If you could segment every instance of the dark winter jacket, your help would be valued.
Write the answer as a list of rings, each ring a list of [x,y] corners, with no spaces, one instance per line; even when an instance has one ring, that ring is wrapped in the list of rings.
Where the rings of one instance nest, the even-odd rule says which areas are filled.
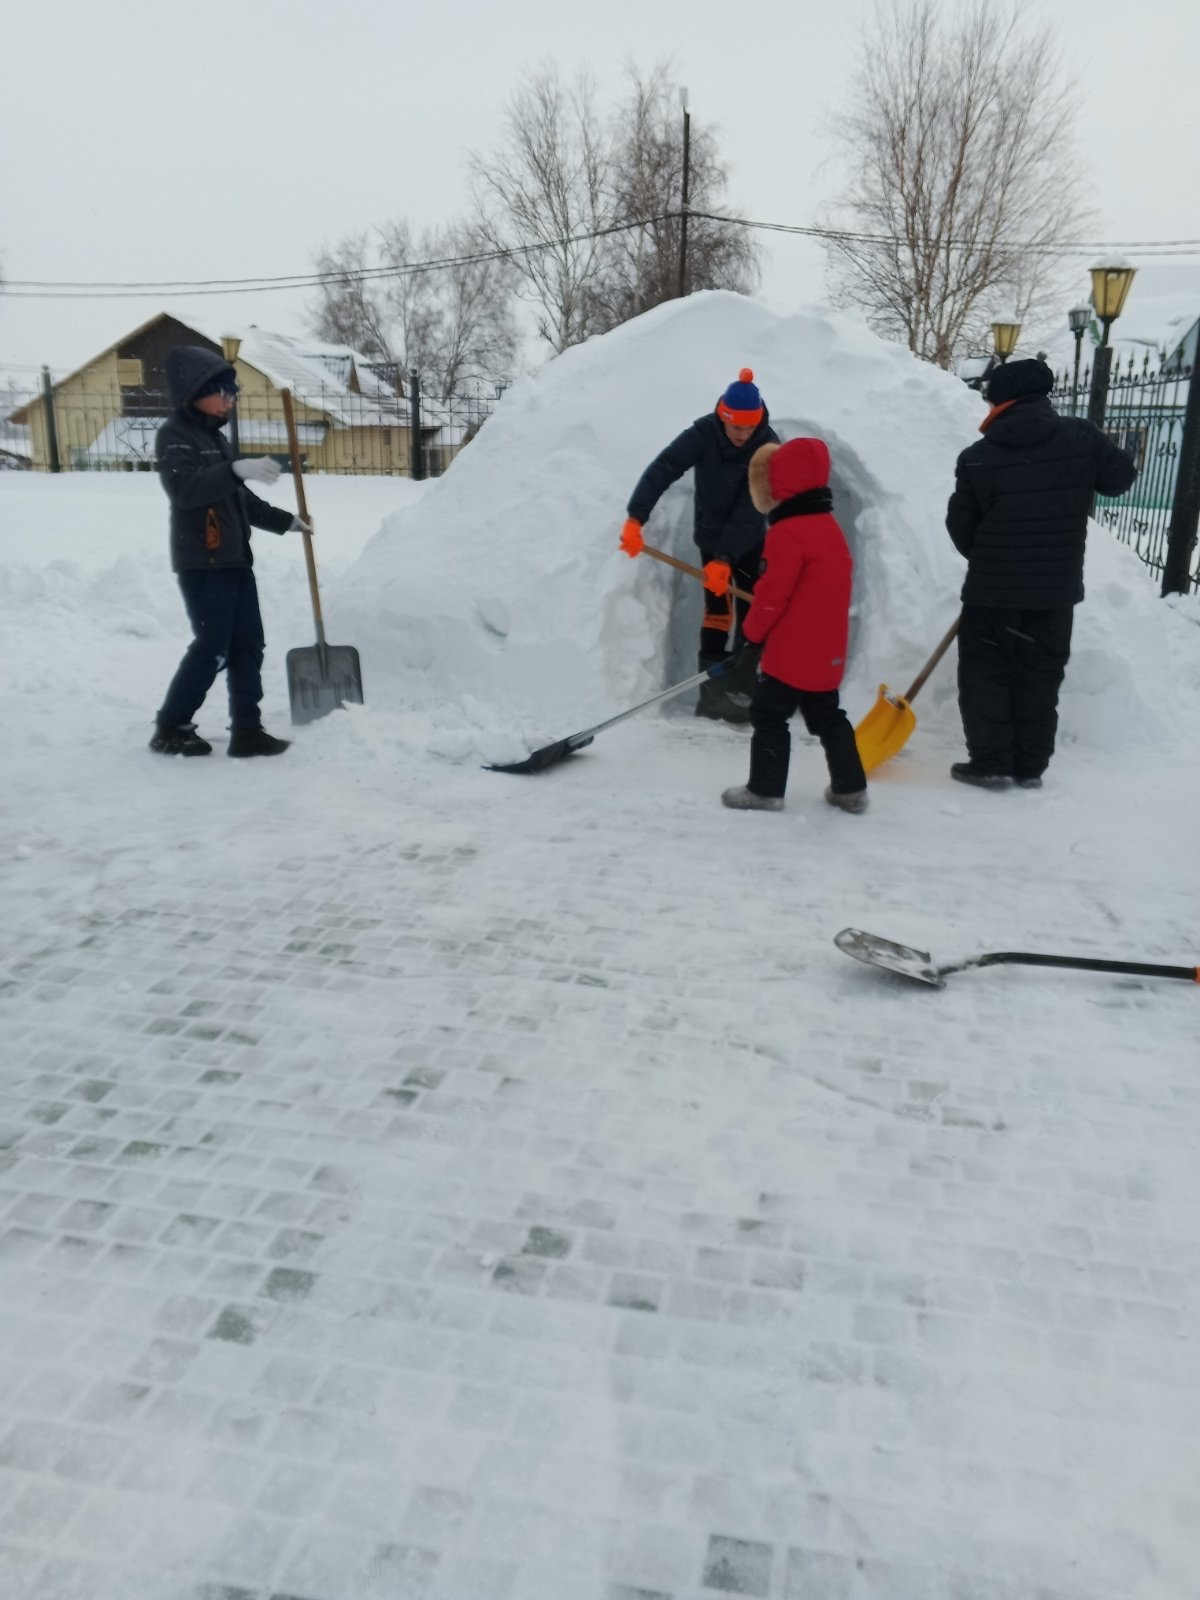
[[[831,512],[832,498],[828,489],[830,458],[827,446],[819,439],[799,438],[758,456],[750,469],[750,484],[757,506],[768,509],[764,555],[751,606],[743,622],[744,636],[753,643],[765,641],[761,659],[762,672],[798,690],[817,691],[837,690],[845,671],[853,563],[843,532]]]
[[[165,364],[174,413],[157,433],[156,452],[159,476],[170,501],[170,555],[174,571],[251,566],[250,525],[283,534],[290,527],[293,514],[262,501],[245,487],[232,471],[233,452],[221,431],[223,420],[206,416],[191,405],[191,399],[209,380],[233,369],[222,357],[199,346],[172,349]]]
[[[645,524],[663,493],[690,469],[694,469],[694,540],[708,558],[734,562],[762,544],[765,531],[764,519],[751,503],[747,483],[748,460],[763,443],[778,442],[764,407],[764,417],[746,444],[739,447],[731,443],[715,411],[695,421],[664,449],[646,469],[629,499],[627,515]]]
[[[1082,601],[1084,549],[1088,517],[1094,493],[1115,496],[1128,490],[1138,474],[1131,458],[1088,420],[1059,417],[1044,395],[1010,401],[986,419],[984,438],[963,451],[957,461],[955,490],[949,502],[945,524],[956,547],[969,563],[961,598],[968,605],[1048,610]]]

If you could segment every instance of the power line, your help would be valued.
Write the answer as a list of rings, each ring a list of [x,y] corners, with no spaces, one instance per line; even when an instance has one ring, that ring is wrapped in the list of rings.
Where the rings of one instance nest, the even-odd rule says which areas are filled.
[[[160,293],[174,297],[212,296],[217,294],[274,292],[389,280],[563,248],[679,219],[683,213],[674,211],[577,234],[528,244],[384,266],[226,279],[118,281],[54,280],[12,280],[0,286],[0,294],[12,298],[69,299],[131,298]],[[1078,240],[1026,241],[1004,246],[1007,250],[1048,254],[1126,250],[1161,258],[1200,254],[1200,238],[1158,240]],[[764,221],[688,210],[689,220],[717,222],[732,227],[804,237],[835,243],[902,247],[907,242],[897,236],[857,230]]]

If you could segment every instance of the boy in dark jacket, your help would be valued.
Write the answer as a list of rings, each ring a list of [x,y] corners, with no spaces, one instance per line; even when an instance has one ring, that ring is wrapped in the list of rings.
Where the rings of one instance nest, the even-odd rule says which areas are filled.
[[[748,784],[723,791],[722,804],[735,809],[777,811],[783,809],[790,755],[789,719],[799,709],[809,732],[821,740],[831,778],[824,797],[829,804],[855,814],[867,808],[867,786],[851,723],[840,705],[838,691],[845,671],[853,564],[842,530],[831,513],[829,448],[819,439],[797,438],[780,445],[769,444],[757,450],[749,466],[749,487],[755,506],[766,515],[767,531],[760,577],[742,629],[751,643],[763,642],[760,677],[749,712],[753,729]]]
[[[156,436],[156,454],[160,479],[170,501],[170,553],[194,635],[159,710],[150,748],[163,754],[192,756],[211,754],[211,745],[197,734],[193,718],[223,666],[226,672],[231,722],[230,757],[277,755],[288,748],[288,741],[273,738],[262,727],[259,707],[262,695],[261,668],[265,643],[250,549],[251,525],[282,533],[304,528],[299,518],[258,498],[246,485],[251,481],[274,484],[281,472],[271,458],[235,458],[221,431],[238,394],[234,368],[218,354],[198,346],[172,349],[166,360],[166,374],[175,411]]]
[[[731,645],[738,649],[746,605],[728,594],[730,584],[753,591],[764,541],[764,520],[750,500],[747,479],[750,457],[766,442],[778,442],[750,368],[742,368],[738,380],[727,387],[711,413],[696,420],[655,458],[640,478],[629,501],[620,543],[628,555],[637,556],[644,544],[642,529],[664,492],[690,469],[694,469],[694,536],[706,574],[703,621],[700,636],[699,667],[701,671],[721,660]],[[708,679],[701,687],[696,714],[739,723],[747,722],[750,684],[741,685],[735,672],[731,678]]]
[[[1137,478],[1133,460],[1088,420],[1059,417],[1047,397],[1054,383],[1051,369],[1041,360],[1018,360],[999,366],[985,389],[991,408],[980,429],[984,438],[961,453],[945,522],[953,543],[968,563],[958,641],[959,702],[969,759],[950,768],[953,779],[978,786],[1038,788],[1054,750],[1058,695],[1069,656],[1074,607],[1083,597],[1084,550],[1088,518],[1095,493],[1122,495]]]

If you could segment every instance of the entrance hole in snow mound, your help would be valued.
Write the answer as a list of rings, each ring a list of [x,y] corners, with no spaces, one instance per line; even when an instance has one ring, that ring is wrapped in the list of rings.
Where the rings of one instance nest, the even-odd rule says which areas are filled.
[[[823,437],[830,448],[834,513],[845,534],[855,567],[847,668],[853,668],[861,643],[869,648],[861,620],[870,615],[874,574],[864,556],[867,546],[859,520],[883,502],[883,493],[858,455],[813,422],[772,419],[772,424],[782,441],[798,437]],[[662,684],[663,688],[698,672],[698,647],[703,608],[703,587],[697,579],[660,566],[669,595],[669,622],[662,660]],[[663,495],[646,530],[648,542],[681,559],[700,565],[700,553],[693,539],[693,488],[690,474]],[[693,707],[689,696],[664,703],[663,714],[691,716]]]

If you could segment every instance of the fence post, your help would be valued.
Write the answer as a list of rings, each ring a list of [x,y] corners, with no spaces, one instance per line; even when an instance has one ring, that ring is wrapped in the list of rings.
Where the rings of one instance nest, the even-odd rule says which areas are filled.
[[[48,366],[42,366],[42,394],[47,438],[48,470],[53,473],[59,473],[61,469],[57,433],[54,390]]]
[[[1200,359],[1193,364],[1189,387],[1163,572],[1162,594],[1187,593],[1190,583],[1190,563],[1200,521]]]
[[[419,374],[415,368],[410,373],[410,408],[412,435],[410,454],[410,465],[411,475],[414,480],[424,480],[425,472],[421,435],[420,392]]]

